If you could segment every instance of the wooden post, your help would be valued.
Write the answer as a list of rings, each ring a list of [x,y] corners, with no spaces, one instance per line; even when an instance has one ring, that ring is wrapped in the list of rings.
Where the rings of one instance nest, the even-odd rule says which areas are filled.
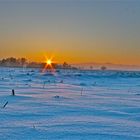
[[[4,109],[8,103],[8,100],[3,106]]]
[[[12,96],[15,96],[15,92],[13,88],[12,91]]]

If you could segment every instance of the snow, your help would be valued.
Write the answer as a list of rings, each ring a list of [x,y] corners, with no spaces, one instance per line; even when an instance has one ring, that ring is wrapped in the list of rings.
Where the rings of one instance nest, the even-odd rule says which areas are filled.
[[[140,140],[140,72],[116,71],[92,71],[70,70],[61,70],[52,74],[43,74],[37,69],[6,68],[0,68],[0,140],[23,140],[21,139],[29,140],[94,140],[92,139],[100,140]],[[16,95],[12,97],[12,89],[14,89]],[[8,101],[8,104],[3,108],[4,104]]]

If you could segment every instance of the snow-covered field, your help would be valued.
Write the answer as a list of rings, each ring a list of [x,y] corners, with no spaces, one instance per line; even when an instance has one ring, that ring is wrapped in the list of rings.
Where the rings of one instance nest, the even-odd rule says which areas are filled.
[[[49,74],[43,74],[38,70],[11,68],[0,68],[0,140],[72,140],[140,140],[140,72],[98,71],[89,71],[67,70],[62,70],[55,73],[53,75]],[[12,89],[14,89],[16,95],[12,97]]]

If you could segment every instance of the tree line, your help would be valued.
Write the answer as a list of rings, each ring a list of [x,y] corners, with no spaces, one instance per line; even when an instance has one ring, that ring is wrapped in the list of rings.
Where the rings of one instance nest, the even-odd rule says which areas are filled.
[[[29,61],[25,58],[20,58],[8,57],[10,58],[1,59],[0,62],[0,66],[7,67],[42,67],[40,66],[44,64],[41,63],[33,62],[27,62]]]
[[[25,58],[18,58],[10,57],[8,58],[7,58],[0,60],[0,65],[3,66],[22,66],[26,64],[27,63],[27,59]]]
[[[44,63],[33,62],[29,62],[26,58],[20,58],[8,57],[10,58],[1,59],[0,62],[0,66],[3,67],[21,67],[36,68],[41,68],[45,67],[46,64]],[[65,61],[62,65],[60,64],[53,63],[52,65],[54,69],[55,68],[58,69],[56,68],[65,69],[76,69],[67,63]]]

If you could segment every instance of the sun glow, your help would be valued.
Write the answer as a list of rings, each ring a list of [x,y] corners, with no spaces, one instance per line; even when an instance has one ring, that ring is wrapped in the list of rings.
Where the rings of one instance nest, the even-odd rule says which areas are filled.
[[[52,57],[50,58],[44,57],[47,59],[44,61],[45,65],[43,69],[43,72],[46,72],[48,71],[51,72],[49,71],[54,72],[55,71],[54,66],[54,61],[52,60],[53,58]]]
[[[50,59],[49,58],[46,62],[47,65],[51,65],[52,64],[52,60]]]

